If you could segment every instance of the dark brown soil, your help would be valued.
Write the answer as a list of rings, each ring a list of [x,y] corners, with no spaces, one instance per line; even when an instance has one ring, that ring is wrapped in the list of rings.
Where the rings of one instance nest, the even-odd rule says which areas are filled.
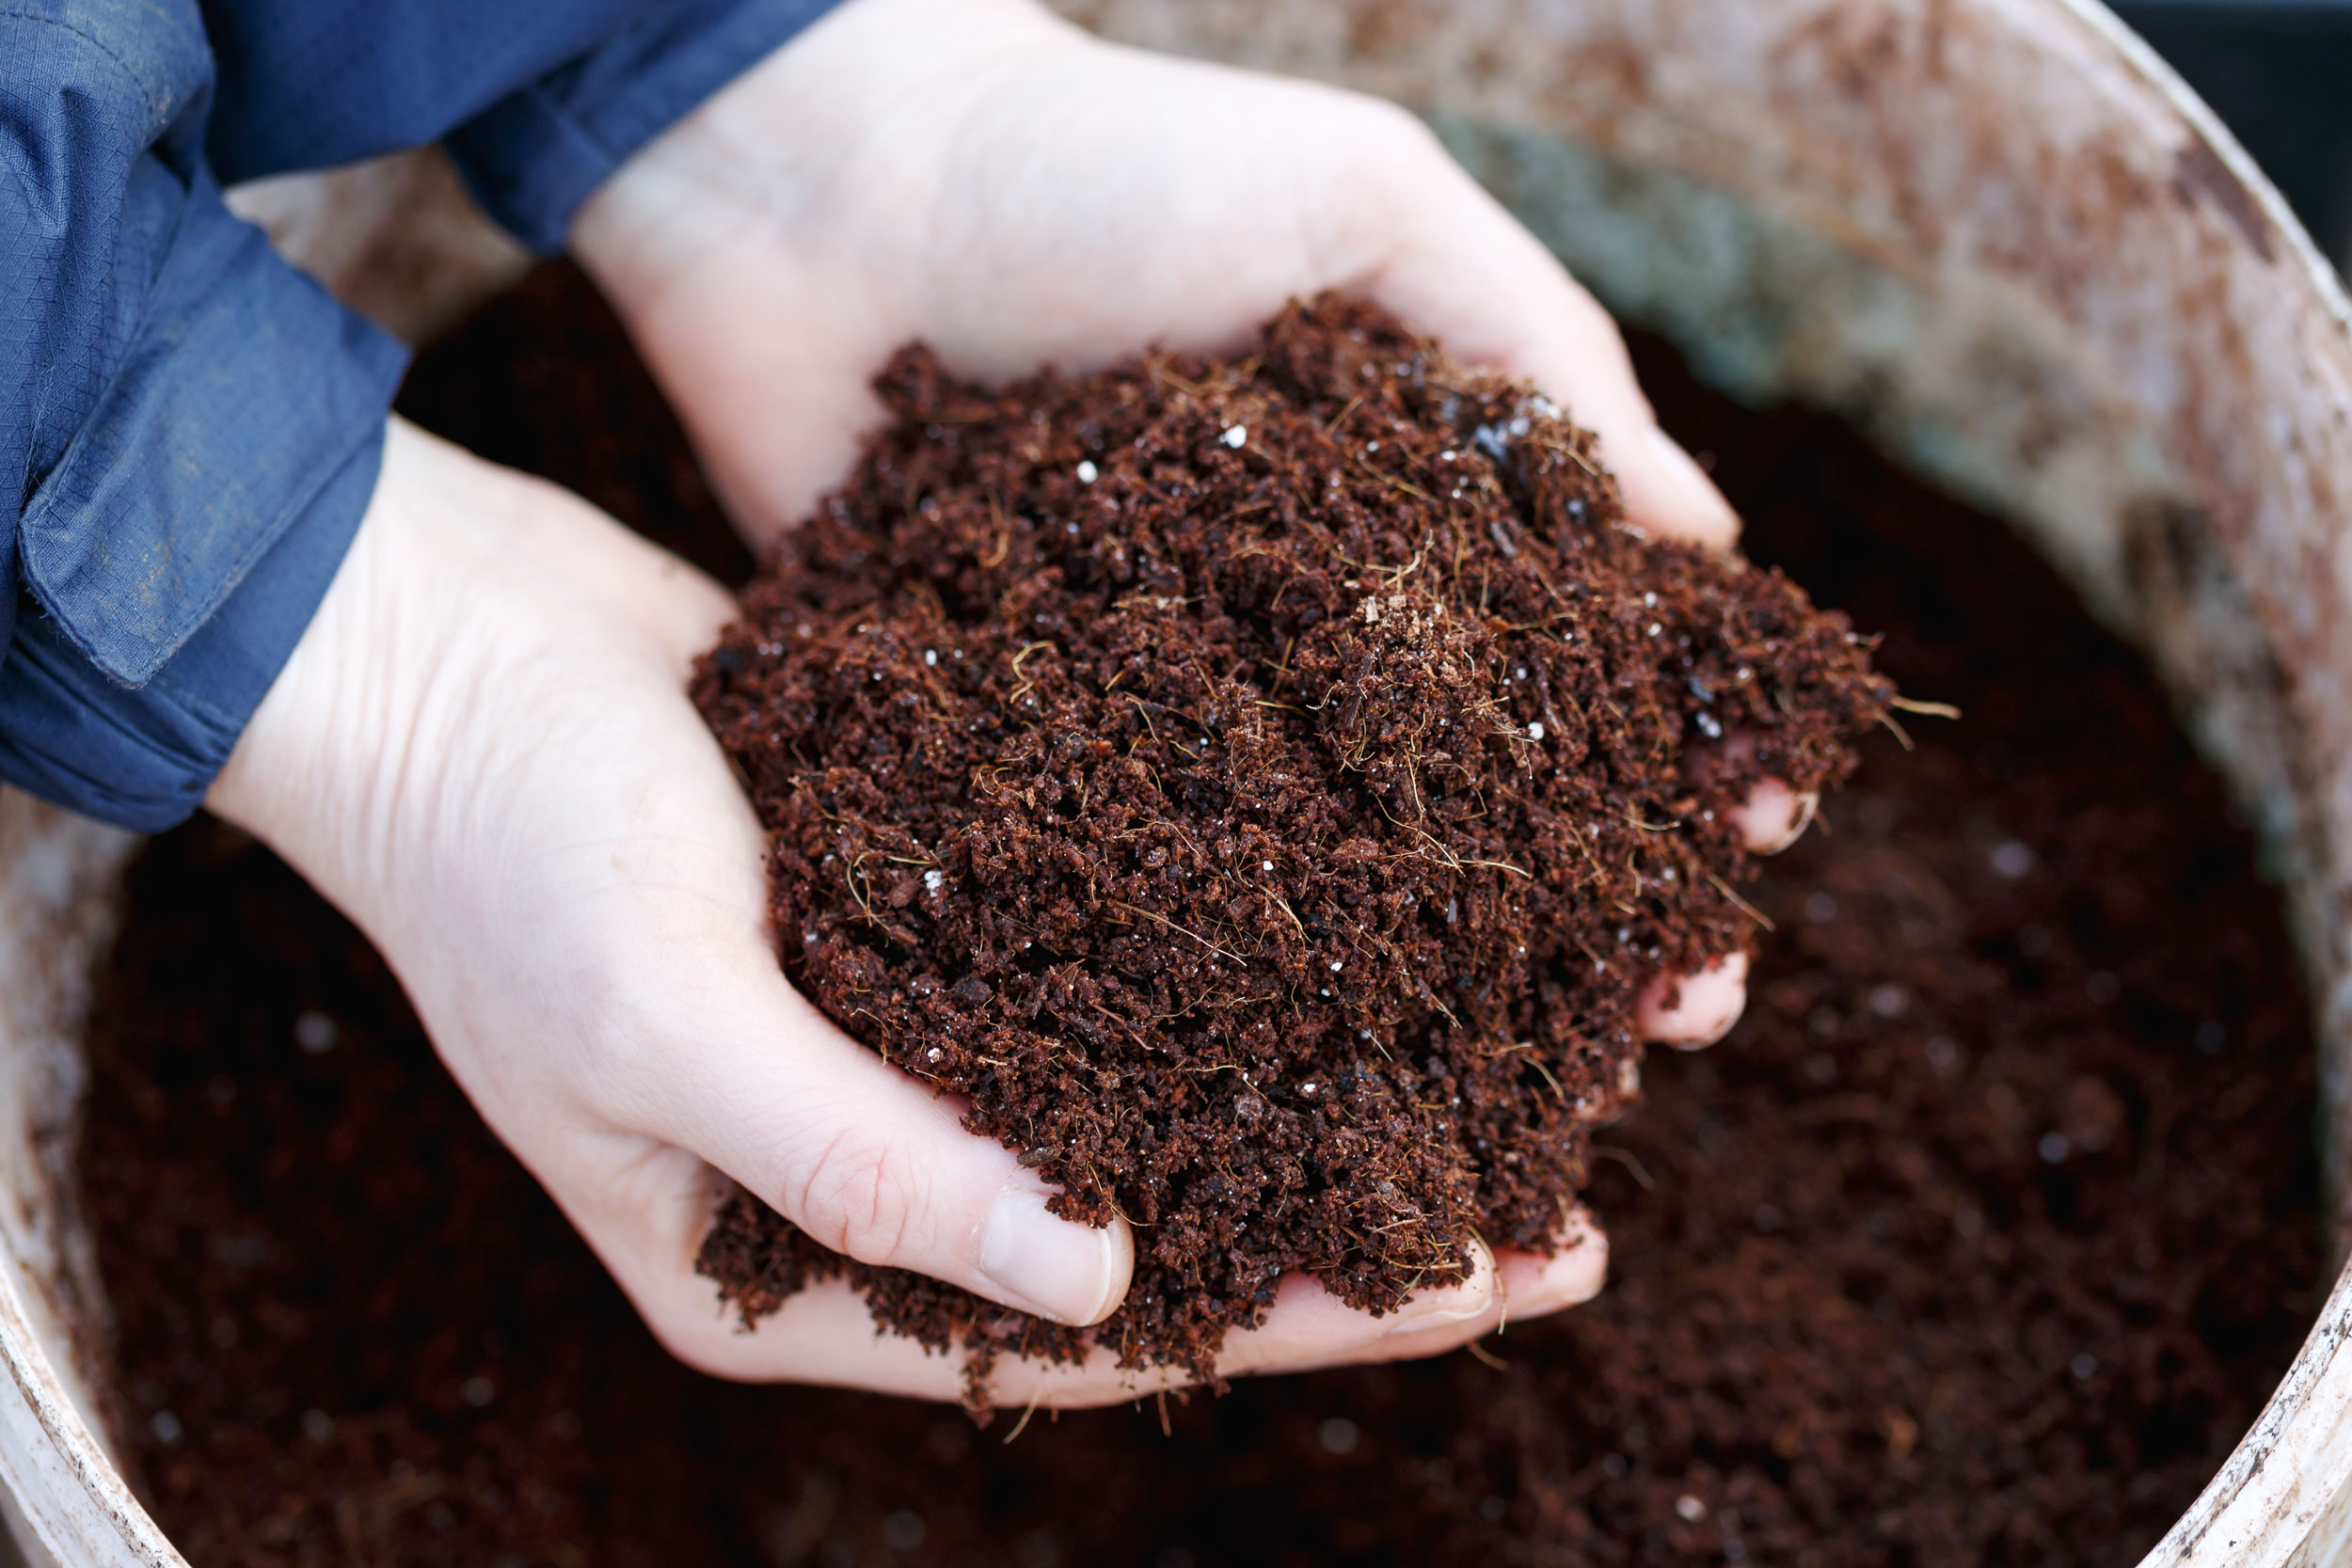
[[[159,840],[135,874],[126,934],[103,974],[83,1170],[120,1334],[123,1447],[159,1519],[201,1568],[343,1564],[1185,1566],[1189,1564],[2132,1564],[2185,1506],[2258,1410],[2312,1320],[2318,1257],[2308,1007],[2250,847],[2134,657],[2092,628],[2066,592],[1997,526],[1887,468],[1836,424],[1801,412],[1746,413],[1699,390],[1652,345],[1645,383],[1750,518],[1750,549],[1885,636],[1877,662],[1910,689],[1959,702],[1966,717],[1871,741],[1858,780],[1753,895],[1777,927],[1760,944],[1749,1019],[1709,1053],[1649,1055],[1638,1113],[1599,1136],[1589,1197],[1613,1236],[1612,1286],[1592,1305],[1492,1340],[1502,1370],[1465,1357],[1261,1383],[1155,1410],[1035,1418],[1010,1447],[947,1409],[819,1390],[726,1386],[669,1362],[527,1174],[498,1148],[440,1069],[375,955],[266,854],[209,824]],[[577,274],[550,268],[418,368],[409,412],[580,485],[726,569],[706,503],[664,495],[683,448]]]
[[[850,1266],[739,1192],[705,1243],[700,1264],[751,1322],[815,1275],[847,1270],[888,1325],[938,1347],[973,1344],[974,1386],[999,1344],[1067,1358],[1101,1342],[1126,1366],[1176,1362],[1209,1379],[1225,1331],[1260,1321],[1282,1275],[1310,1271],[1342,1300],[1379,1314],[1422,1284],[1461,1278],[1469,1240],[1549,1252],[1586,1173],[1586,1129],[1621,1115],[1637,1070],[1636,1001],[1646,983],[1746,947],[1757,919],[1732,889],[1754,874],[1730,813],[1767,772],[1810,790],[1841,781],[1889,693],[1842,617],[1817,612],[1785,578],[1629,527],[1593,442],[1529,388],[1457,367],[1370,304],[1333,297],[1285,311],[1239,364],[1155,356],[1078,381],[1048,374],[998,391],[952,381],[922,349],[902,351],[876,385],[896,420],[743,594],[744,614],[700,666],[694,690],[772,835],[773,913],[787,974],[846,1030],[909,1072],[969,1101],[966,1126],[1004,1142],[1056,1186],[1067,1218],[1136,1224],[1136,1275],[1122,1308],[1091,1334],[1055,1327],[914,1274]]]

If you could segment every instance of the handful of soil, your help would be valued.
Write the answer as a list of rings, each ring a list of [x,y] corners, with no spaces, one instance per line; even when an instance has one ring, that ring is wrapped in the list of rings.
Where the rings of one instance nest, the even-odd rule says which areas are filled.
[[[743,1192],[723,1206],[698,1262],[749,1323],[816,1277],[846,1273],[889,1329],[970,1354],[974,1388],[1000,1351],[1072,1359],[1103,1343],[1127,1367],[1177,1363],[1207,1380],[1225,1332],[1259,1322],[1282,1274],[1302,1269],[1362,1310],[1388,1312],[1422,1285],[1463,1278],[1473,1233],[1494,1247],[1549,1251],[1586,1173],[1586,1129],[1618,1114],[1638,1087],[1634,1007],[1645,984],[1745,946],[1756,921],[1734,889],[1752,870],[1728,814],[1765,775],[1815,790],[1851,771],[1850,741],[1892,698],[1857,636],[1778,574],[1647,535],[1627,521],[1591,436],[1529,387],[1457,364],[1372,305],[1332,296],[1288,309],[1238,363],[1158,353],[1084,379],[1046,373],[1000,390],[953,380],[921,346],[901,350],[876,385],[898,422],[871,440],[853,476],[764,568],[692,688],[773,838],[773,911],[789,978],[856,1038],[972,1107],[966,1120],[1057,1184],[1064,1218],[1136,1225],[1136,1272],[1123,1308],[1092,1331],[1040,1323],[932,1280],[836,1258]]]

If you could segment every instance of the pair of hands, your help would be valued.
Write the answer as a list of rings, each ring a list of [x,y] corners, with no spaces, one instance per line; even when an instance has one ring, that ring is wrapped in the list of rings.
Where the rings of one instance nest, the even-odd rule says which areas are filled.
[[[785,983],[766,920],[765,840],[718,747],[683,694],[690,663],[733,614],[721,589],[561,488],[479,461],[394,420],[372,508],[322,609],[215,786],[209,804],[271,844],[361,927],[393,964],[441,1054],[488,1122],[553,1194],[672,1352],[719,1375],[838,1384],[946,1400],[961,1394],[961,1363],[876,1333],[863,1303],[838,1283],[807,1291],[746,1335],[691,1267],[723,1171],[838,1252],[930,1275],[1066,1323],[1100,1322],[1127,1290],[1133,1236],[1061,1222],[1010,1151],[961,1129],[958,1110],[846,1037]],[[1021,0],[851,0],[638,154],[579,214],[572,240],[675,404],[731,513],[756,545],[773,539],[845,473],[880,411],[866,382],[895,345],[921,336],[961,372],[1005,377],[1050,361],[1083,372],[1151,344],[1231,350],[1289,299],[1337,287],[1370,294],[1469,358],[1534,381],[1600,436],[1635,517],[1656,531],[1730,547],[1737,520],[1691,459],[1658,431],[1606,314],[1403,113],[1369,99],[1105,46]],[[1481,1255],[1472,1276],[1377,1321],[1343,1307],[1307,1277],[1286,1279],[1265,1323],[1227,1342],[1230,1375],[1428,1354],[1597,1291],[1606,1245],[1587,1223],[1584,1241],[1552,1258]],[[1641,1022],[1649,1037],[1703,1045],[1738,1017],[1745,966],[1737,958],[1653,992]],[[1000,1366],[1000,1402],[1108,1403],[1175,1379],[1119,1372],[1104,1353],[1081,1367]],[[1744,831],[1762,848],[1794,836],[1804,803],[1770,784],[1749,804]]]

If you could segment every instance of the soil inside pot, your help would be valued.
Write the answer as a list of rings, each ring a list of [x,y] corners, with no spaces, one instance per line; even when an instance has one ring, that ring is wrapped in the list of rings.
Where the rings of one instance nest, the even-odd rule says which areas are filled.
[[[817,1390],[731,1387],[670,1363],[529,1177],[494,1142],[437,1064],[379,958],[263,851],[210,823],[159,839],[134,873],[125,931],[102,977],[82,1171],[118,1331],[120,1445],[157,1519],[198,1564],[1136,1563],[2131,1563],[2194,1497],[2256,1413],[2311,1323],[2319,1259],[2308,1006],[2251,847],[2140,667],[2005,530],[1894,471],[1836,423],[1799,411],[1744,412],[1693,387],[1664,349],[1643,345],[1645,384],[1750,519],[1749,550],[1884,637],[1876,662],[1906,689],[1958,702],[1965,717],[1868,741],[1858,779],[1749,895],[1768,916],[1747,1020],[1708,1053],[1650,1053],[1636,1114],[1596,1136],[1589,1198],[1613,1236],[1612,1284],[1594,1304],[1491,1341],[1492,1354],[1237,1386],[1230,1396],[1033,1420],[1009,1447],[952,1410]],[[418,366],[406,410],[499,459],[548,473],[739,581],[746,569],[644,376],[577,274],[548,268]]]
[[[1081,379],[1046,373],[1000,388],[956,381],[922,348],[901,351],[875,384],[895,420],[757,576],[692,688],[772,838],[772,914],[788,976],[854,1038],[969,1106],[964,1124],[1014,1148],[1073,1220],[1134,1222],[1136,1276],[1117,1314],[1084,1333],[1028,1318],[918,1275],[851,1264],[739,1191],[705,1243],[699,1264],[751,1323],[815,1275],[846,1273],[888,1326],[943,1351],[963,1344],[974,1389],[1002,1349],[1070,1359],[1099,1344],[1128,1367],[1180,1363],[1211,1381],[1225,1331],[1259,1322],[1283,1275],[1307,1271],[1349,1306],[1385,1313],[1419,1286],[1459,1280],[1471,1238],[1549,1253],[1587,1172],[1587,1130],[1620,1116],[1637,1076],[1636,1003],[1646,985],[1746,949],[1760,919],[1734,889],[1755,874],[1735,810],[1764,775],[1806,792],[1841,781],[1892,693],[1842,616],[1817,611],[1784,576],[1630,526],[1591,437],[1531,388],[1458,365],[1369,302],[1333,295],[1283,310],[1239,361],[1155,353]]]

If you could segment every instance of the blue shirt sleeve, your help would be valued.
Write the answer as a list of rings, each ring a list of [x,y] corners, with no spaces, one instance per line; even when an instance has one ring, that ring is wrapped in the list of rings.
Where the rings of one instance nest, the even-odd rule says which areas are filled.
[[[486,210],[526,244],[545,254],[563,249],[572,214],[599,182],[640,147],[833,7],[836,0],[569,0],[564,5],[503,5],[477,0],[416,0],[361,5],[334,0],[208,0],[204,12],[219,60],[222,104],[208,143],[216,168],[230,182],[302,167],[327,166],[442,138]]]
[[[403,351],[276,257],[259,233],[227,213],[201,150],[215,84],[196,7],[124,0],[11,0],[0,8],[0,778],[118,824],[156,829],[191,813],[307,623],[365,507]]]
[[[233,179],[342,161],[445,136],[493,212],[532,245],[559,249],[576,206],[629,153],[822,11],[819,0],[595,0],[561,7],[286,0],[0,0],[0,778],[97,817],[149,831],[191,814],[315,610],[371,498],[404,350],[294,271],[222,205],[215,168]]]

